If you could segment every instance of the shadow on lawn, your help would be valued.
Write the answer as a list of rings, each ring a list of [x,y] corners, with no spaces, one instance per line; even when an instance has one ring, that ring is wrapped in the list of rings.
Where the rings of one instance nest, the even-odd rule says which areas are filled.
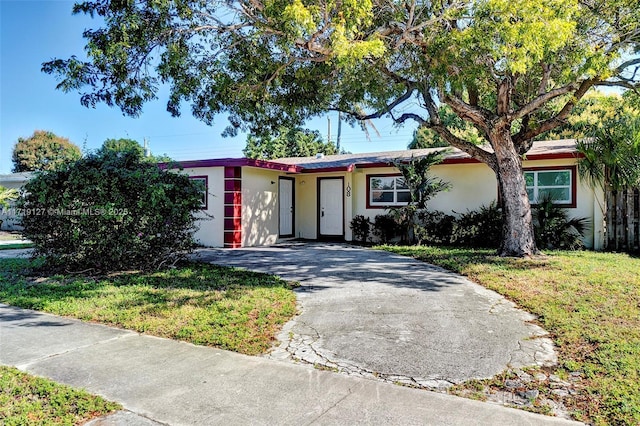
[[[127,271],[101,276],[63,275],[58,274],[47,276],[45,271],[38,268],[42,265],[26,259],[0,259],[0,302],[35,310],[43,310],[46,304],[88,300],[103,297],[109,297],[109,287],[117,287],[122,299],[119,303],[123,309],[135,306],[145,306],[145,311],[162,310],[170,305],[175,306],[190,304],[201,306],[223,299],[236,300],[242,297],[246,289],[279,287],[291,289],[298,284],[287,282],[277,277],[255,272],[195,262],[182,263],[175,268],[155,272]],[[186,294],[189,290],[194,292]],[[2,319],[8,321],[8,317]]]
[[[549,257],[541,255],[530,258],[499,257],[494,249],[471,249],[444,247],[419,247],[387,246],[385,249],[397,254],[412,257],[427,263],[435,263],[455,272],[462,273],[465,266],[482,264],[499,267],[512,270],[516,269],[520,270],[541,269],[557,269]]]

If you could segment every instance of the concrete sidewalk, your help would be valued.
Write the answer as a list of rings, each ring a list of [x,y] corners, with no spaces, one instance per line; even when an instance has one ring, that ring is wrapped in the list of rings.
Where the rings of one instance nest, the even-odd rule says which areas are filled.
[[[198,346],[16,308],[0,304],[0,364],[16,366],[25,371],[87,390],[122,404],[126,410],[104,419],[93,421],[92,425],[217,425],[255,424],[276,425],[341,424],[466,425],[558,425],[575,423],[486,403],[317,370],[311,367]]]

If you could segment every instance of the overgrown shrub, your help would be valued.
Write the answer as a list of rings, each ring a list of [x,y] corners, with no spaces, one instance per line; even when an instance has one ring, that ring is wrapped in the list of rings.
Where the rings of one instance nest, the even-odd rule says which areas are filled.
[[[587,218],[569,218],[566,210],[554,203],[552,197],[545,197],[540,201],[533,211],[534,219],[534,228],[536,239],[536,243],[540,249],[552,249],[575,250],[584,249],[584,244],[582,238],[587,227]]]
[[[454,216],[446,214],[440,211],[431,211],[424,209],[418,211],[416,215],[416,224],[415,228],[416,238],[419,244],[449,244],[454,223],[456,219]]]
[[[373,234],[379,239],[382,244],[387,244],[397,236],[398,232],[398,226],[396,222],[393,217],[389,214],[383,214],[374,216],[373,229]]]
[[[454,245],[470,247],[479,247],[498,248],[502,240],[502,211],[494,201],[487,206],[481,206],[478,210],[468,211],[462,214],[454,221],[451,232],[450,243]]]
[[[26,195],[19,201],[23,216],[24,236],[35,243],[35,256],[44,256],[48,266],[74,271],[87,270],[100,272],[136,269],[152,269],[168,265],[184,257],[193,248],[194,214],[201,205],[201,187],[185,175],[161,170],[154,164],[142,161],[140,157],[131,152],[108,152],[101,155],[90,155],[58,170],[39,173],[25,185]]]
[[[369,220],[369,218],[362,215],[357,215],[350,221],[350,228],[353,232],[355,239],[361,243],[361,244],[365,244],[369,238],[371,230],[371,223]]]
[[[410,244],[414,243],[414,233],[415,215],[418,208],[414,203],[399,207],[393,207],[389,209],[389,214],[396,224],[396,232],[400,239],[400,244]]]

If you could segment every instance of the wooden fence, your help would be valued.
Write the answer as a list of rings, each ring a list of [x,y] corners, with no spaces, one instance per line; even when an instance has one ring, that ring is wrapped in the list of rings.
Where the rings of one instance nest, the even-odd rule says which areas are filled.
[[[607,226],[606,249],[614,251],[640,252],[640,188],[625,190],[607,192],[607,206],[608,206],[606,218]]]

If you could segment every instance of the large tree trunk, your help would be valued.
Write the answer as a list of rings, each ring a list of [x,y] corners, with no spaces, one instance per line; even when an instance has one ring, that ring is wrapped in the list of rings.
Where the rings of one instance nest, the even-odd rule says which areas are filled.
[[[500,256],[524,257],[534,255],[538,253],[535,239],[530,202],[527,195],[521,159],[515,148],[507,129],[505,131],[492,134],[492,144],[494,148],[496,163],[493,167],[498,180],[502,198],[503,214],[503,237],[499,252]]]

